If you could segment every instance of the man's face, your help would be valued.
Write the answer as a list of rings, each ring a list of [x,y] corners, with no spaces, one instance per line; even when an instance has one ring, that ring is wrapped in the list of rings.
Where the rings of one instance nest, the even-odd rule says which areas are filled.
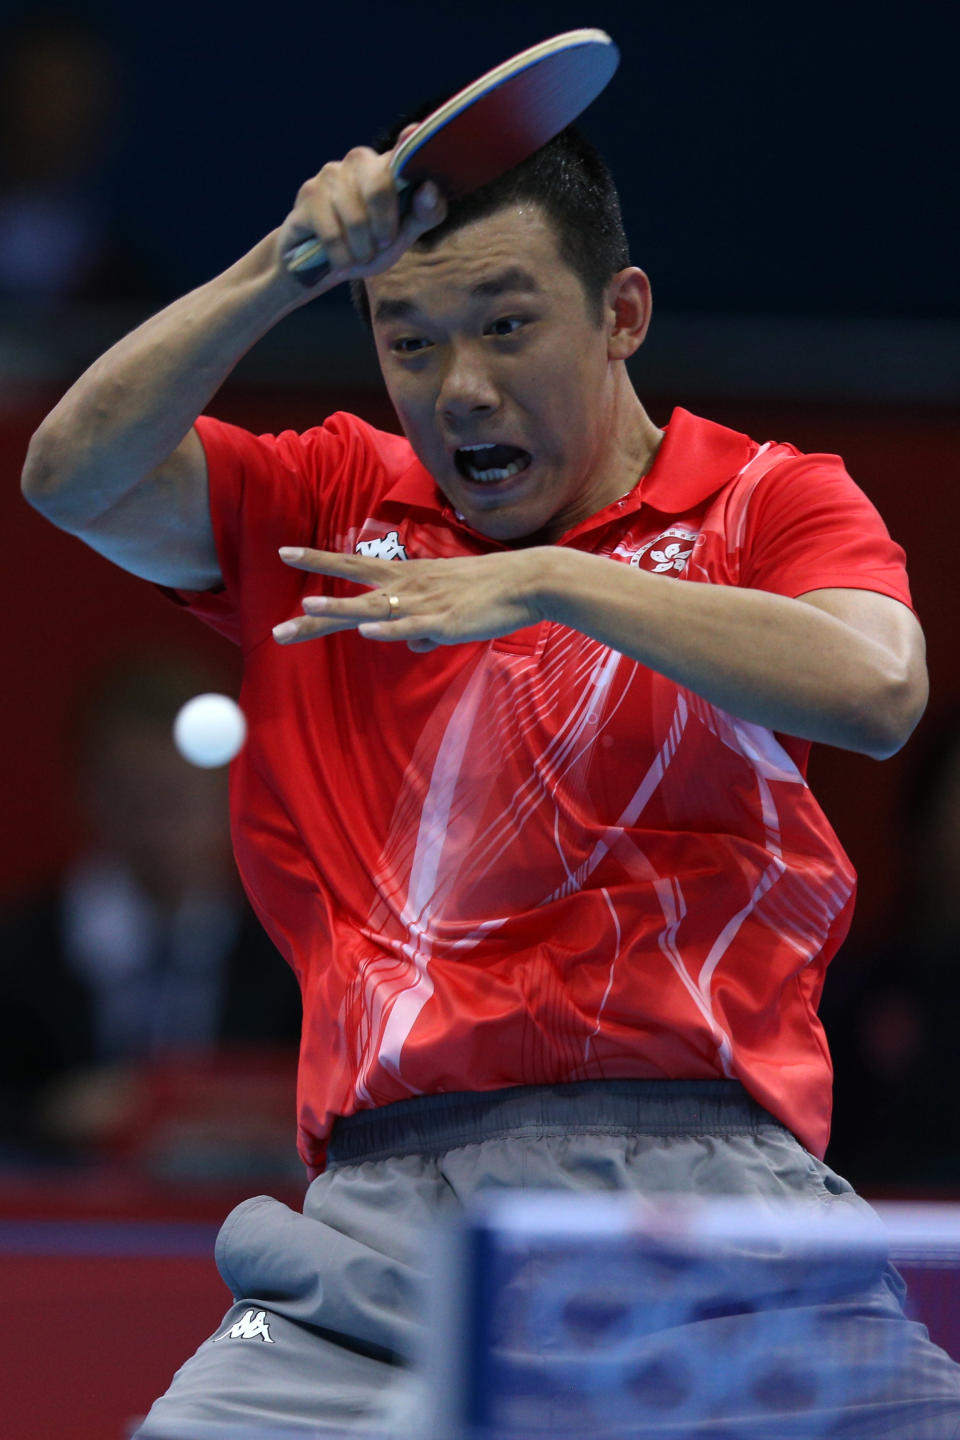
[[[588,304],[581,282],[560,256],[555,232],[538,207],[516,205],[459,229],[430,251],[410,249],[392,269],[367,282],[375,339],[387,389],[410,444],[455,509],[479,532],[507,543],[531,536],[549,542],[630,488],[613,440],[615,384],[608,350],[609,316],[599,321]]]

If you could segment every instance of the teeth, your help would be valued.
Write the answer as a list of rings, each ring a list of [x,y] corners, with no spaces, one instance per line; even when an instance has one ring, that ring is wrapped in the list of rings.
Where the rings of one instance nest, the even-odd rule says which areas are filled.
[[[482,483],[500,481],[511,477],[527,467],[529,462],[527,457],[519,457],[504,468],[488,468],[479,470],[467,463],[463,466],[473,481]],[[486,447],[463,447],[464,450],[485,448]]]

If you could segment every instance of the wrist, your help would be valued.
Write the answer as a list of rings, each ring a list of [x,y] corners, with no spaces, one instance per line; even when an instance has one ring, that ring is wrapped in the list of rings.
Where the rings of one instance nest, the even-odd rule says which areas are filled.
[[[278,240],[279,231],[274,231],[263,238],[218,277],[214,284],[224,284],[243,292],[247,303],[264,316],[268,328],[305,302],[312,292],[307,292],[285,268],[279,253]]]
[[[541,619],[572,626],[572,580],[580,553],[563,547],[548,545],[533,548],[526,552],[530,562],[526,588],[528,602]]]

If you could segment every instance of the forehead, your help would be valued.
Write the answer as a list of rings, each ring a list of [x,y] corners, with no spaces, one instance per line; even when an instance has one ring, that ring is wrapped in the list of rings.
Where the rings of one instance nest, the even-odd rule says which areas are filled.
[[[411,247],[390,270],[365,282],[374,324],[400,318],[411,313],[458,303],[484,300],[510,292],[563,298],[581,289],[579,279],[561,257],[557,235],[551,223],[535,205],[517,204],[458,228],[430,249]]]

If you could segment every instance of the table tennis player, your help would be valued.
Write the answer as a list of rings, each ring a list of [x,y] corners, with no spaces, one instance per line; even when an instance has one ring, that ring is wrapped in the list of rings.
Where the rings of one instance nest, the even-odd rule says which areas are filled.
[[[249,739],[231,774],[236,858],[252,902],[303,988],[298,1146],[311,1178],[301,1214],[260,1196],[229,1215],[216,1254],[235,1303],[142,1423],[141,1440],[197,1439],[214,1422],[364,1433],[417,1424],[418,1395],[405,1362],[419,1331],[421,1246],[437,1213],[491,1186],[740,1195],[856,1209],[866,1204],[825,1165],[832,1069],[816,1011],[826,967],[850,924],[855,873],[803,777],[813,741],[883,759],[903,746],[926,705],[924,647],[900,550],[838,457],[756,440],[679,408],[656,424],[626,371],[651,322],[651,284],[630,259],[613,182],[597,151],[570,129],[495,182],[451,205],[427,182],[401,221],[386,154],[358,147],[307,182],[285,222],[228,270],[156,315],[98,359],[49,414],[32,441],[22,483],[39,511],[125,569],[158,585],[243,650]],[[203,413],[241,356],[282,317],[309,302],[322,336],[324,293],[349,282],[367,319],[402,434],[381,433],[355,414],[334,414],[306,433],[259,437]],[[879,1374],[867,1364],[819,1433],[947,1440],[960,1428],[960,1369],[903,1315],[900,1278],[889,1268],[831,1305],[834,1345],[856,1357],[864,1324],[903,1327],[902,1363]],[[312,290],[289,273],[282,256],[308,234],[321,238],[332,268]],[[769,1395],[765,1414],[737,1428],[738,1439],[799,1432],[790,1396]],[[634,1438],[675,1433],[647,1417],[639,1394]],[[702,1319],[736,1339],[735,1316]]]

